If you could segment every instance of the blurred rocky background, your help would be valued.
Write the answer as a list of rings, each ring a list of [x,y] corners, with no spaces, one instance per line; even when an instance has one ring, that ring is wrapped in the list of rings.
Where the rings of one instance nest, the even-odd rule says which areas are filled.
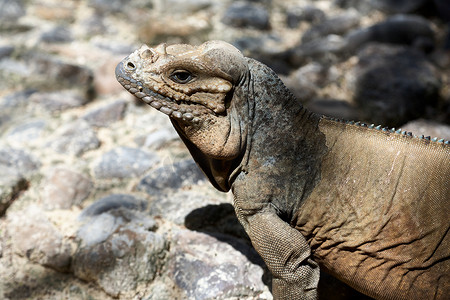
[[[445,0],[325,0],[321,1],[291,0],[232,1],[217,0],[0,0],[0,299],[272,299],[269,289],[271,278],[234,216],[231,195],[215,191],[200,172],[165,116],[132,98],[115,80],[114,67],[120,60],[142,44],[175,43],[201,43],[207,40],[219,39],[231,42],[248,56],[258,59],[273,68],[297,97],[312,110],[326,115],[407,129],[416,134],[450,139],[450,75],[449,2]],[[337,283],[328,283],[324,274],[324,299],[365,299]]]

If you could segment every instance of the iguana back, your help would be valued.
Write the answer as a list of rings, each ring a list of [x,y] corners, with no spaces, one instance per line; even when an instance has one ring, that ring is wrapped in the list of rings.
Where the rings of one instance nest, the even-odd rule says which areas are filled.
[[[319,128],[325,134],[328,151],[322,160],[320,181],[297,214],[296,227],[308,240],[315,260],[332,274],[364,293],[379,299],[444,299],[450,295],[450,238],[449,234],[450,198],[450,151],[447,145],[381,129],[375,129],[322,119]]]

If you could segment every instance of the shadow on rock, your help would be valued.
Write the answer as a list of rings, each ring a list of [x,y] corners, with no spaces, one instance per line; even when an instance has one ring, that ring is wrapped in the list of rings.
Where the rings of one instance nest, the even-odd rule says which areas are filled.
[[[218,240],[227,243],[247,257],[253,263],[264,267],[263,283],[271,289],[272,275],[260,257],[251,245],[250,240],[236,217],[234,209],[232,205],[227,203],[223,203],[218,205],[209,205],[194,210],[185,217],[185,225],[188,229],[205,233],[214,237]],[[371,298],[360,293],[350,287],[327,273],[321,272],[321,277],[319,285],[320,299],[337,300],[346,300],[350,299],[366,300],[370,300]]]
[[[185,225],[188,229],[205,233],[212,236],[218,240],[227,243],[247,257],[249,261],[264,268],[263,280],[264,284],[271,287],[271,275],[260,256],[257,253],[252,247],[250,240],[236,216],[233,205],[226,203],[215,205],[209,205],[194,210],[185,217]]]

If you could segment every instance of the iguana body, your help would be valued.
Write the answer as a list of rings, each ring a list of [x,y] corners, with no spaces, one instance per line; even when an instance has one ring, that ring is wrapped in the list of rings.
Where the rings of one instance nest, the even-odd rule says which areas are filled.
[[[450,148],[448,142],[417,138],[405,133],[334,120],[316,115],[304,109],[269,68],[244,56],[228,43],[213,41],[196,47],[187,45],[159,46],[153,50],[144,46],[123,60],[116,69],[116,77],[126,89],[152,106],[169,115],[174,126],[196,161],[216,188],[223,191],[233,190],[237,215],[255,247],[273,274],[273,293],[275,299],[316,299],[320,267],[359,291],[377,299],[447,299],[450,294],[450,239],[449,235],[450,189]]]

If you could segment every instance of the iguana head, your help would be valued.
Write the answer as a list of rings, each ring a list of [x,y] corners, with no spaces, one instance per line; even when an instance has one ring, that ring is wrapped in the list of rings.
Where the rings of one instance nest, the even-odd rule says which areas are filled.
[[[245,145],[245,134],[242,128],[239,103],[243,99],[237,99],[239,93],[235,93],[237,87],[241,84],[248,72],[247,62],[242,54],[235,48],[228,43],[217,41],[211,41],[198,46],[184,45],[180,44],[168,46],[162,44],[154,48],[143,46],[124,59],[116,68],[116,76],[119,82],[131,93],[151,106],[168,115],[183,140],[196,160],[215,186],[221,190],[229,190],[228,177],[235,160],[243,153]],[[219,163],[221,168],[215,168]]]

